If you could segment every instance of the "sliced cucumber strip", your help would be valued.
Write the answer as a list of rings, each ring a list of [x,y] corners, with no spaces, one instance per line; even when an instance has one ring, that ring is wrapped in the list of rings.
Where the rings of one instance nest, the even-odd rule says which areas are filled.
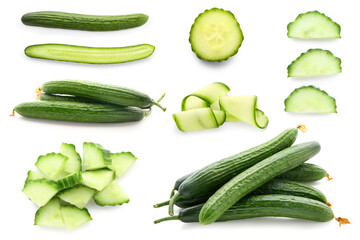
[[[288,77],[305,77],[314,76],[327,75],[334,74],[342,72],[341,63],[341,59],[334,56],[331,52],[327,50],[317,49],[310,49],[305,53],[303,53],[295,60],[288,66]]]
[[[45,205],[61,188],[59,187],[57,183],[51,180],[41,179],[37,179],[39,180],[33,180],[25,182],[24,188],[22,190],[27,197],[36,204],[40,207]]]
[[[83,209],[78,208],[74,206],[61,206],[61,211],[63,218],[63,220],[67,230],[71,230],[76,228],[82,225],[87,222],[92,220],[92,219],[87,209],[83,208]]]
[[[322,39],[337,38],[341,38],[340,33],[341,29],[340,25],[335,22],[324,14],[317,11],[311,11],[298,15],[294,22],[289,23],[287,27],[288,31],[287,35],[289,38],[312,39]]]
[[[35,165],[40,171],[48,177],[48,178],[53,180],[57,178],[62,171],[65,164],[68,159],[68,157],[58,153],[50,153],[48,154],[39,156],[39,157]]]
[[[220,127],[216,119],[214,112],[211,108],[199,108],[173,114],[173,118],[179,130],[184,131],[182,132],[190,131],[194,131],[215,128]]]
[[[104,149],[101,145],[89,142],[84,142],[83,145],[83,169],[86,170],[91,170],[100,169],[108,166],[111,165],[110,152],[109,150]]]
[[[65,156],[69,158],[68,159],[63,167],[63,171],[69,174],[75,173],[81,171],[81,158],[79,154],[80,153],[77,153],[74,145],[72,144],[62,143],[59,153],[60,153]]]
[[[46,177],[40,173],[38,173],[32,170],[29,170],[27,174],[27,177],[25,181],[35,180],[42,179],[46,179]]]
[[[189,40],[192,50],[197,56],[199,58],[208,61],[223,61],[236,54],[242,43],[244,38],[241,28],[234,15],[229,11],[217,8],[213,8],[205,11],[203,13],[199,14],[191,28]]]
[[[325,92],[313,86],[304,86],[294,90],[289,96],[289,97],[285,99],[285,112],[304,113],[337,113],[336,100]]]
[[[103,190],[106,186],[110,184],[115,178],[115,173],[112,171],[108,169],[99,169],[101,170],[86,171],[82,173],[82,184],[91,188],[93,188],[99,191]]]
[[[82,179],[82,175],[80,171],[75,173],[74,173],[67,176],[56,181],[56,182],[62,190],[63,189],[64,189],[72,187],[80,183],[81,183]]]
[[[113,164],[109,166],[110,169],[114,171],[117,178],[124,174],[127,170],[137,159],[131,152],[122,152],[120,153],[112,153],[110,156],[112,163]]]
[[[129,199],[125,192],[123,191],[119,185],[116,180],[114,180],[105,188],[102,191],[98,192],[94,195],[94,199],[95,203],[101,206],[110,206],[121,205],[124,203],[128,203]]]
[[[78,185],[71,188],[66,189],[60,192],[57,196],[64,201],[65,201],[79,208],[84,208],[90,201],[96,192],[96,190],[83,185]]]
[[[52,198],[47,204],[43,206],[38,209],[35,215],[34,225],[47,226],[63,226],[64,224],[62,215],[60,207],[60,200],[57,198]]]
[[[220,108],[226,112],[226,121],[242,121],[250,124],[260,128],[265,128],[268,124],[268,119],[262,111],[257,109],[257,96],[253,95],[245,95],[241,96],[225,96],[220,98]]]

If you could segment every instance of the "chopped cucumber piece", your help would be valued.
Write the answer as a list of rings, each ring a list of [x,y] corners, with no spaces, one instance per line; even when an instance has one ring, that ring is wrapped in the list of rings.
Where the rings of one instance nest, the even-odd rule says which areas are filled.
[[[312,39],[322,39],[337,38],[341,38],[340,33],[341,29],[340,25],[335,22],[324,14],[317,11],[311,11],[298,15],[294,22],[289,23],[287,27],[288,31],[287,35],[289,38]]]
[[[294,90],[289,96],[289,97],[285,99],[285,112],[304,113],[337,113],[336,100],[325,92],[313,86],[304,86]]]
[[[36,167],[44,174],[48,177],[48,178],[53,180],[57,178],[62,171],[65,164],[68,159],[69,158],[59,153],[51,153],[44,155],[40,156],[35,164]]]
[[[61,206],[61,211],[63,218],[63,220],[67,230],[71,230],[76,228],[82,225],[87,222],[92,220],[92,219],[87,209],[83,208],[83,209],[78,208],[74,206]]]
[[[241,28],[234,15],[229,11],[217,8],[213,8],[198,15],[191,28],[189,40],[192,50],[197,56],[199,58],[208,61],[223,61],[236,54],[242,43],[244,38]]]
[[[80,183],[81,183],[82,179],[82,175],[80,171],[69,175],[65,177],[60,179],[57,181],[55,182],[61,187],[59,188],[64,189],[72,187]]]
[[[305,53],[303,53],[295,60],[288,66],[288,77],[305,77],[312,76],[327,75],[339,73],[342,71],[341,64],[341,60],[333,55],[330,51],[326,50],[318,49],[310,49]]]
[[[99,169],[109,166],[107,165],[111,165],[110,152],[109,150],[104,149],[101,145],[89,142],[84,142],[83,145],[83,169],[86,170],[92,170]]]
[[[90,201],[96,192],[96,190],[83,185],[78,185],[71,188],[66,189],[58,194],[57,196],[63,200],[79,208],[84,208]]]
[[[114,180],[105,188],[101,191],[96,193],[94,196],[95,203],[101,206],[106,206],[106,205],[110,206],[121,205],[124,203],[128,203],[129,199],[125,192],[123,191],[119,185],[116,180]]]
[[[63,171],[66,173],[70,174],[75,173],[81,171],[81,158],[79,154],[80,153],[77,153],[74,145],[72,144],[62,143],[59,153],[60,153],[65,156],[69,158],[68,159],[65,164],[63,168]]]
[[[93,188],[99,191],[103,190],[106,186],[110,184],[115,178],[115,173],[112,171],[108,169],[102,169],[98,170],[86,171],[82,173],[82,184],[91,188]]]
[[[45,205],[61,188],[59,187],[57,183],[51,180],[41,179],[36,180],[26,181],[23,189],[22,190],[27,197],[36,204],[40,207]]]
[[[109,166],[110,169],[114,171],[117,178],[124,174],[131,165],[135,162],[137,158],[130,152],[123,152],[119,153],[111,153],[110,157],[112,162],[112,165]]]
[[[32,170],[29,170],[27,174],[27,177],[25,181],[35,180],[42,179],[46,179],[46,177],[40,173],[38,173]]]
[[[219,125],[216,119],[214,112],[211,108],[199,108],[173,114],[173,118],[179,130],[184,131],[182,132],[189,131],[203,130],[206,129],[215,128],[219,127]]]
[[[38,209],[35,215],[34,225],[47,226],[63,226],[64,224],[60,207],[60,200],[56,197],[52,199],[46,204]]]

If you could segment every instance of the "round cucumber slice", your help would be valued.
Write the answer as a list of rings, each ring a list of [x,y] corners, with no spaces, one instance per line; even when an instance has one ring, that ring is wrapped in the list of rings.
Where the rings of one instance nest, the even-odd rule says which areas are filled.
[[[189,40],[193,51],[200,59],[208,61],[223,61],[236,54],[242,43],[244,38],[241,28],[234,15],[229,11],[217,8],[211,8],[213,9],[205,10],[203,13],[199,14],[191,28]]]

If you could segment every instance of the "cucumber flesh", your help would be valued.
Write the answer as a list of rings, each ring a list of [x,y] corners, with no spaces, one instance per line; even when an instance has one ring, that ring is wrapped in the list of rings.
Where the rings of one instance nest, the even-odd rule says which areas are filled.
[[[123,203],[127,203],[130,201],[127,195],[126,194],[119,185],[116,180],[113,180],[108,186],[101,191],[98,192],[93,196],[95,203],[101,206],[109,206],[122,205]]]
[[[84,142],[83,145],[83,170],[94,170],[104,168],[110,165],[111,165],[110,151],[103,148],[101,145],[89,142]]]
[[[116,174],[112,171],[107,169],[102,169],[98,170],[86,171],[82,173],[82,184],[91,188],[93,188],[99,191],[101,191],[114,180]]]
[[[191,28],[189,40],[193,52],[201,59],[208,61],[223,61],[236,54],[242,43],[244,38],[241,28],[234,15],[229,11],[217,8],[212,8],[201,13],[195,20]]]
[[[25,53],[28,57],[52,60],[61,61],[81,63],[96,64],[112,64],[128,62],[143,59],[151,56],[155,49],[155,47],[149,44],[143,44],[131,46],[124,47],[102,48],[79,46],[59,44],[41,44],[39,45],[35,45],[29,46],[25,49]]]
[[[65,201],[79,208],[84,208],[90,201],[96,192],[96,190],[83,185],[78,185],[71,188],[66,189],[57,194],[58,197],[64,201]]]
[[[190,131],[194,131],[214,128],[218,128],[219,126],[215,115],[213,110],[210,108],[199,108],[173,114],[173,118],[179,130],[184,131],[182,132]]]
[[[43,174],[35,172],[36,171],[30,170],[29,170],[27,174],[27,177],[25,181],[35,180],[42,179],[46,179],[46,178]]]
[[[35,164],[36,167],[46,176],[50,179],[55,180],[60,174],[63,170],[63,168],[65,164],[68,159],[69,158],[59,153],[51,153],[44,155],[40,156]]]
[[[302,113],[337,113],[336,100],[325,92],[313,86],[304,86],[294,90],[285,100],[285,112]]]
[[[63,167],[63,171],[66,173],[70,174],[75,173],[81,171],[81,158],[79,154],[80,153],[77,153],[74,145],[72,144],[62,143],[59,153],[67,157],[68,157],[68,159]]]
[[[63,226],[64,224],[62,215],[60,207],[61,207],[59,198],[52,198],[47,204],[43,206],[38,209],[35,215],[34,225],[47,226]]]
[[[33,180],[25,182],[24,188],[22,190],[27,197],[36,204],[40,207],[45,205],[61,188],[59,187],[57,183],[51,180],[41,179],[37,179],[39,180]]]
[[[112,164],[109,167],[110,169],[114,171],[117,178],[124,174],[127,170],[128,168],[132,166],[132,164],[138,159],[130,152],[123,152],[119,153],[111,153],[110,157],[111,159]]]
[[[295,60],[288,66],[288,77],[305,77],[314,76],[329,75],[343,72],[342,71],[341,64],[341,60],[333,55],[330,51],[326,50],[318,49],[310,49],[305,53],[303,53]]]
[[[289,23],[287,27],[288,31],[287,35],[289,38],[312,39],[322,39],[337,38],[341,38],[340,33],[341,29],[340,25],[335,22],[324,14],[317,11],[311,11],[298,15],[294,22]]]
[[[83,208],[83,209],[78,208],[74,206],[61,206],[61,211],[63,218],[63,220],[67,230],[71,230],[80,226],[87,222],[92,220],[92,219],[87,209]]]

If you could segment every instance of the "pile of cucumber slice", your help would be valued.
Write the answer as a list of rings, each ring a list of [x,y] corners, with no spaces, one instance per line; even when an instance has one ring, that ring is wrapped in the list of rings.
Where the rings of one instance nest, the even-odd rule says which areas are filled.
[[[23,190],[22,190],[28,198],[36,204],[39,208],[35,215],[35,219],[34,224],[44,226],[65,226],[68,231],[78,227],[92,219],[86,207],[92,198],[98,206],[114,206],[129,202],[129,198],[119,185],[116,179],[126,172],[126,171],[137,159],[131,152],[112,153],[98,144],[87,142],[83,142],[83,159],[80,157],[73,144],[62,143],[59,153],[51,153],[40,156],[35,164],[38,171],[29,170]]]

